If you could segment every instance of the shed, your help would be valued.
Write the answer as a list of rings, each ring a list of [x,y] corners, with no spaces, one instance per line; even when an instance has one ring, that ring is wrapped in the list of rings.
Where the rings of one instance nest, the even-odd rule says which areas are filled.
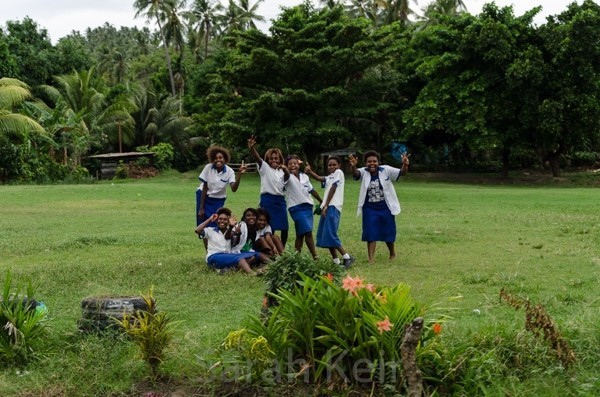
[[[91,159],[99,159],[101,162],[101,170],[100,179],[111,179],[115,176],[117,167],[120,162],[127,163],[131,162],[143,157],[149,158],[152,161],[155,152],[126,152],[124,153],[110,153],[88,156]]]

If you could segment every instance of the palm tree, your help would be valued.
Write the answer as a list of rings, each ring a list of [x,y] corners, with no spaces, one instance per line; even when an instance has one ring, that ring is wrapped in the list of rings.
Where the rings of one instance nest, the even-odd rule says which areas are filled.
[[[355,17],[362,17],[372,21],[374,26],[379,26],[379,16],[381,13],[382,8],[385,4],[385,0],[351,0],[349,5],[345,6],[346,11],[350,16]]]
[[[88,71],[77,72],[67,75],[55,77],[57,86],[43,86],[42,88],[54,104],[54,109],[60,109],[64,119],[69,121],[68,126],[68,131],[60,130],[60,134],[69,133],[66,137],[79,145],[74,152],[74,163],[80,161],[78,157],[88,151],[94,145],[101,145],[104,140],[121,146],[122,140],[130,141],[133,134],[134,122],[129,113],[135,110],[135,106],[131,101],[128,92],[112,95],[109,101],[105,94],[107,88],[101,79],[96,76],[95,69],[91,67]]]
[[[241,29],[244,30],[253,29],[257,29],[256,21],[263,22],[265,21],[265,18],[257,13],[260,3],[265,0],[258,0],[252,5],[250,4],[250,0],[238,0],[237,6],[239,13],[239,17],[241,24]]]
[[[190,11],[185,14],[191,26],[197,28],[197,32],[195,35],[197,41],[195,48],[204,48],[204,58],[206,59],[208,55],[209,42],[212,37],[215,37],[218,25],[218,18],[224,7],[218,2],[214,0],[194,0]],[[199,60],[198,51],[196,51],[197,57]]]
[[[165,36],[164,26],[168,17],[178,9],[179,2],[176,0],[135,0],[134,5],[137,11],[134,17],[145,16],[148,22],[152,20],[156,21],[161,39],[163,43],[167,65],[171,86],[171,92],[174,97],[176,94],[175,85],[171,59],[168,46],[168,42]]]
[[[17,79],[4,77],[0,79],[0,137],[4,136],[11,141],[22,143],[28,140],[30,133],[45,135],[46,131],[38,122],[27,116],[19,113],[14,112],[17,107],[28,99],[33,97],[27,84]]]
[[[424,15],[420,19],[424,21],[420,27],[423,28],[439,23],[438,15],[455,16],[463,12],[467,12],[466,6],[462,0],[435,0],[422,9]]]
[[[389,24],[396,21],[400,21],[404,25],[408,23],[409,17],[413,12],[410,8],[409,4],[409,0],[387,0],[385,4],[385,12],[384,23]]]

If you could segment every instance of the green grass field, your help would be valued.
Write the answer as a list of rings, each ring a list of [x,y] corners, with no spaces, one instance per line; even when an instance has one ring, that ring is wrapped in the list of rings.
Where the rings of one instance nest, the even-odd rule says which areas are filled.
[[[50,310],[50,350],[43,359],[24,368],[4,368],[0,370],[0,396],[75,396],[136,395],[136,383],[143,379],[146,371],[129,345],[94,337],[82,337],[77,330],[82,298],[99,295],[139,295],[153,286],[159,309],[166,310],[177,323],[175,344],[164,367],[179,382],[196,377],[202,362],[219,345],[228,331],[239,328],[247,314],[258,313],[265,286],[261,279],[238,274],[220,276],[206,269],[203,245],[194,233],[196,173],[169,174],[149,180],[105,181],[88,185],[0,186],[0,280],[9,269],[15,277],[29,277],[37,286],[37,295]],[[403,208],[398,218],[397,259],[389,262],[385,245],[378,243],[375,264],[366,264],[366,244],[360,241],[361,221],[356,216],[358,183],[347,179],[340,234],[344,247],[358,259],[350,272],[378,285],[410,284],[416,299],[429,304],[440,304],[438,310],[452,317],[444,326],[444,338],[466,340],[484,329],[523,328],[524,315],[499,300],[500,288],[544,306],[574,350],[579,362],[571,372],[532,373],[527,383],[498,377],[508,395],[600,395],[600,299],[600,193],[596,187],[564,187],[548,184],[529,186],[429,182],[415,173],[395,185]],[[227,204],[237,214],[258,203],[259,182],[256,175],[245,175],[238,193],[230,193]]]

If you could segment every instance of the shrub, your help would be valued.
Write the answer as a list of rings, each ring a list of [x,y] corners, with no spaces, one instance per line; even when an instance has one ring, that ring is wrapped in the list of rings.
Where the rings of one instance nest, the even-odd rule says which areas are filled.
[[[160,170],[166,170],[171,168],[174,157],[174,150],[172,145],[168,143],[160,143],[150,148],[148,146],[144,146],[136,148],[136,151],[151,151],[154,153],[153,162],[155,167]]]
[[[296,251],[286,250],[274,262],[270,264],[264,279],[267,285],[266,307],[275,304],[276,296],[279,290],[292,290],[299,286],[301,279],[301,274],[307,277],[316,278],[322,276],[326,276],[339,283],[346,270],[341,266],[334,263],[328,258],[320,258],[316,260],[309,256]]]
[[[0,363],[7,365],[23,365],[37,356],[46,333],[47,309],[34,299],[34,289],[30,281],[26,286],[20,283],[13,285],[11,274],[7,271],[0,300]]]
[[[149,365],[153,379],[157,379],[160,374],[160,366],[163,362],[166,355],[166,350],[173,339],[172,326],[170,319],[165,312],[158,312],[151,288],[147,295],[142,295],[148,308],[147,310],[140,310],[134,313],[124,315],[122,319],[118,320],[121,327],[139,348],[142,359]]]
[[[289,290],[280,289],[276,297],[278,304],[272,308],[266,318],[251,317],[243,334],[249,333],[241,340],[251,344],[261,340],[266,345],[261,347],[261,351],[270,352],[273,358],[271,368],[262,372],[263,379],[270,378],[279,381],[303,380],[309,382],[341,386],[345,384],[364,385],[381,384],[399,391],[402,387],[400,347],[403,339],[405,326],[426,312],[424,307],[413,300],[408,286],[401,284],[391,288],[378,288],[356,277],[346,276],[340,286],[326,277],[313,278],[302,275],[298,286]],[[417,357],[421,363],[433,363],[433,360],[424,360],[423,355],[432,354],[435,342],[434,333],[428,326],[421,336]],[[252,367],[265,368],[264,360],[256,364],[248,347],[240,348],[236,345],[247,370],[252,373],[252,378],[257,379],[257,371],[248,370],[248,362],[252,363]],[[430,368],[420,369],[427,374],[437,372]]]

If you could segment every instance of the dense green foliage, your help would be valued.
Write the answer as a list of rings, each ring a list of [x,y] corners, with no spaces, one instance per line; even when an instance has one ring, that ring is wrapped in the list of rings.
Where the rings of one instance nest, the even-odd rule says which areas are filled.
[[[19,280],[13,281],[11,273],[7,269],[2,285],[2,293],[0,297],[0,343],[0,367],[23,367],[32,359],[41,357],[43,342],[46,336],[47,310],[43,304],[35,300],[36,292],[31,282],[25,283]]]
[[[173,167],[185,171],[204,161],[204,150],[212,143],[232,148],[234,162],[245,160],[245,140],[251,134],[257,135],[261,149],[278,146],[286,153],[296,153],[314,164],[321,152],[350,147],[358,150],[377,149],[392,163],[392,145],[403,142],[413,154],[413,165],[425,169],[447,168],[501,172],[506,176],[514,168],[545,168],[557,177],[564,167],[597,167],[600,133],[600,6],[591,0],[573,4],[538,27],[532,22],[540,7],[515,17],[512,8],[486,4],[479,15],[469,15],[461,1],[435,0],[425,7],[424,16],[417,19],[409,1],[308,1],[296,7],[284,8],[267,33],[256,29],[258,1],[232,0],[226,6],[216,1],[138,0],[132,2],[139,18],[144,18],[156,29],[114,28],[110,23],[63,37],[53,46],[45,30],[30,19],[8,22],[5,30],[0,30],[0,76],[26,83],[34,96],[7,108],[0,97],[0,127],[5,113],[25,115],[45,129],[44,137],[30,133],[21,141],[6,140],[16,132],[0,129],[0,152],[15,153],[16,160],[2,163],[2,182],[45,182],[66,179],[55,173],[38,175],[36,162],[63,164],[68,174],[86,165],[86,155],[130,150],[166,142],[174,148]]]

